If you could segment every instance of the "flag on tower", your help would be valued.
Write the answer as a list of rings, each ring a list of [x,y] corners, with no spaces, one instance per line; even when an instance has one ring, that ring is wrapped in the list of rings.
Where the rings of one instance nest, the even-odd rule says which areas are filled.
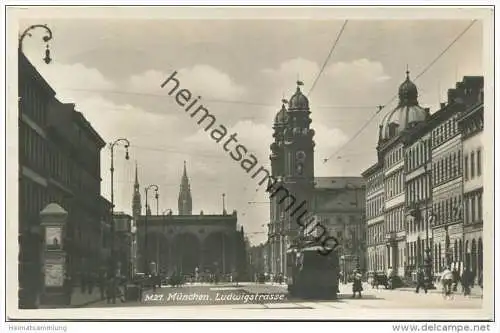
[[[297,85],[302,86],[300,85],[304,85],[303,81],[299,80],[297,81]]]

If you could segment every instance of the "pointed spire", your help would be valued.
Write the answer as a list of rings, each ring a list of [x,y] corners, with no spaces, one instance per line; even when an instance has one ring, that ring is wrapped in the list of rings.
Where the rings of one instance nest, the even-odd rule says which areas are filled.
[[[406,68],[406,79],[409,80],[410,80],[409,76],[410,72],[409,70],[409,66],[407,63]]]
[[[189,179],[187,173],[186,161],[184,161],[183,174],[181,179],[180,190],[178,200],[178,205],[179,215],[192,215],[192,200],[190,188]]]
[[[132,208],[133,216],[136,217],[140,215],[142,210],[141,197],[139,186],[138,175],[138,168],[137,161],[135,161],[136,165],[135,172],[135,176],[134,189],[132,203]]]
[[[225,193],[222,193],[223,209],[223,215],[226,215],[227,213],[225,206]]]
[[[139,187],[138,174],[138,164],[136,159],[135,164],[135,178],[134,187]]]

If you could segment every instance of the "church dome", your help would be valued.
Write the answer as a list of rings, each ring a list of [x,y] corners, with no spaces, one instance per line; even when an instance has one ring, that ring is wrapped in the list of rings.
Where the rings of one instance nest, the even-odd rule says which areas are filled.
[[[287,112],[285,105],[286,104],[282,104],[282,108],[281,109],[276,115],[274,121],[275,124],[284,124],[286,123],[288,119]]]
[[[309,102],[306,96],[302,93],[299,86],[304,84],[300,81],[298,81],[297,84],[297,89],[294,95],[290,98],[289,103],[289,111],[298,110],[309,110]]]
[[[429,116],[428,112],[418,104],[418,90],[416,86],[409,78],[409,72],[407,71],[407,76],[405,81],[400,85],[398,93],[399,97],[399,102],[397,107],[386,115],[383,119],[380,126],[380,133],[379,137],[383,140],[387,140],[399,135],[402,131],[413,127],[422,122],[426,121]]]
[[[406,104],[418,104],[417,100],[418,98],[418,90],[415,84],[410,80],[409,75],[409,71],[406,72],[407,75],[406,80],[400,85],[398,93],[400,103],[403,102]]]

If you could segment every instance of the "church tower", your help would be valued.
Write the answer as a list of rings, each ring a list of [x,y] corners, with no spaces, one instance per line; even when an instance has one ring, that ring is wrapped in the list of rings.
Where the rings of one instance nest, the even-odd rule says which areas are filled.
[[[301,211],[306,209],[311,214],[314,209],[313,201],[314,179],[314,148],[315,144],[313,140],[315,132],[310,127],[311,122],[309,104],[307,97],[302,93],[300,87],[303,83],[298,80],[295,94],[290,98],[287,115],[287,121],[283,133],[283,138],[284,142],[283,149],[283,185],[296,199],[294,207],[298,206],[304,201]],[[284,215],[285,223],[284,228],[287,233],[293,238],[298,235],[299,227],[297,220],[300,213],[293,217],[294,209],[287,209]]]
[[[190,186],[186,168],[186,163],[184,160],[184,166],[183,173],[181,181],[180,190],[178,200],[178,215],[192,215],[192,200]]]
[[[134,190],[133,194],[132,207],[132,212],[134,219],[141,215],[142,208],[141,203],[141,197],[138,178],[138,168],[137,163],[136,161],[135,175]]]

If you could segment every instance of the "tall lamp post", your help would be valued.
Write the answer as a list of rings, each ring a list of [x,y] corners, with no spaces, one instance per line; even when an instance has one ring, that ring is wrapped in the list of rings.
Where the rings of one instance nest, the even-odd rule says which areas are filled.
[[[150,273],[149,265],[148,250],[148,244],[147,246],[148,240],[148,193],[150,189],[154,189],[155,191],[155,197],[157,201],[159,197],[159,192],[158,194],[159,189],[158,185],[152,184],[145,188],[145,205],[146,209],[145,220],[145,225],[144,246],[144,257],[145,261],[144,263],[145,271],[146,273]]]
[[[110,153],[111,165],[110,169],[111,183],[111,241],[111,245],[109,265],[109,273],[111,277],[115,277],[116,273],[116,269],[115,238],[115,232],[114,209],[114,147],[122,145],[125,149],[125,159],[129,161],[129,153],[128,149],[130,145],[129,139],[124,138],[120,138],[111,143],[110,144]],[[113,302],[115,302],[115,297],[113,297]]]
[[[53,38],[52,35],[52,31],[47,27],[49,26],[45,25],[37,24],[38,25],[33,25],[29,27],[20,35],[18,45],[18,52],[21,53],[24,51],[22,49],[23,45],[23,41],[26,36],[30,37],[32,36],[31,31],[35,29],[40,28],[44,29],[46,31],[46,35],[42,38],[43,40],[46,44],[45,56],[43,60],[44,60],[47,65],[51,62],[50,51],[48,42]]]

